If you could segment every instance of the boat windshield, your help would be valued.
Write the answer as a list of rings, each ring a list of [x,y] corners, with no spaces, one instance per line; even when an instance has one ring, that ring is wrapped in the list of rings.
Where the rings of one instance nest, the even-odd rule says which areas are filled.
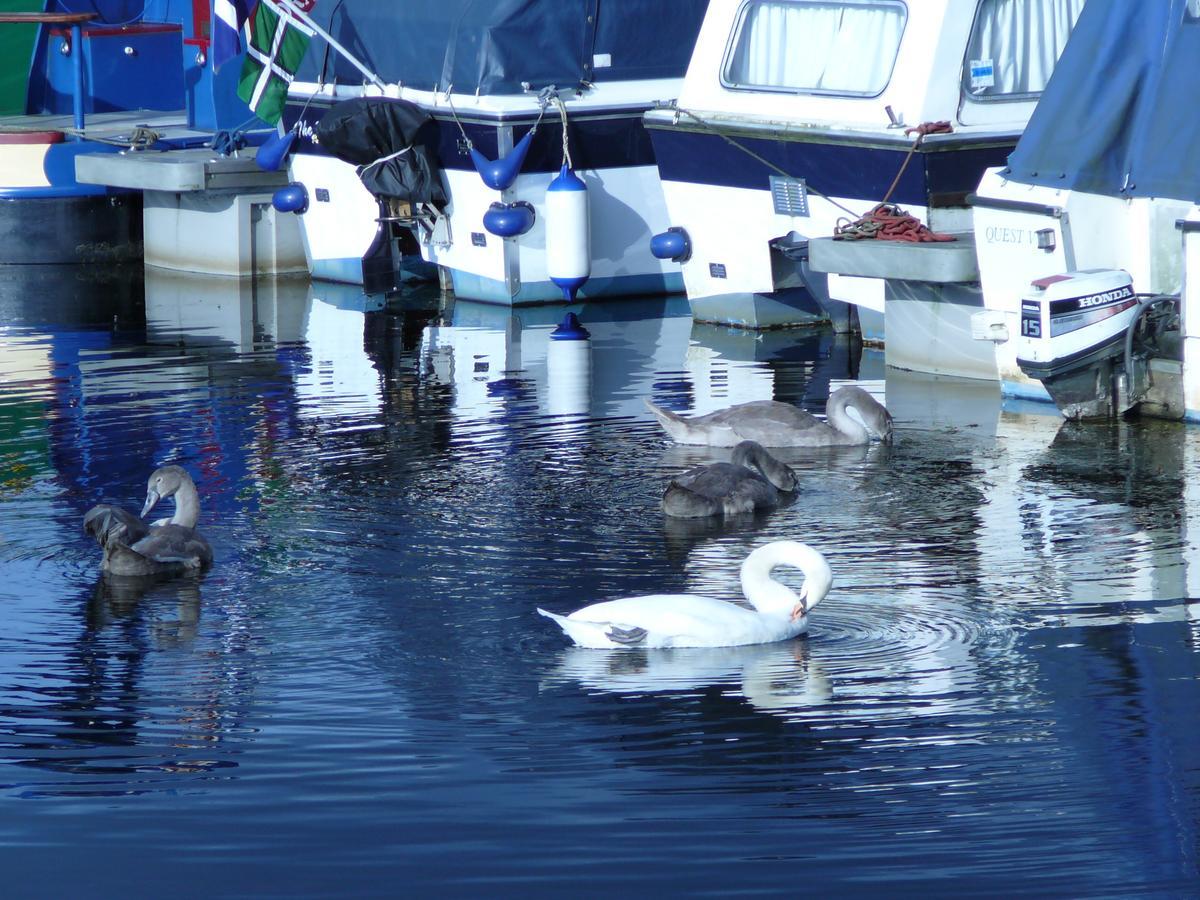
[[[1005,100],[1024,99],[1042,93],[1086,0],[981,0],[970,37],[963,73],[963,88],[966,95],[975,100]]]
[[[723,82],[727,87],[751,90],[869,96],[880,95],[890,80],[907,16],[906,4],[887,0],[750,0],[744,6],[733,32],[723,71]]]

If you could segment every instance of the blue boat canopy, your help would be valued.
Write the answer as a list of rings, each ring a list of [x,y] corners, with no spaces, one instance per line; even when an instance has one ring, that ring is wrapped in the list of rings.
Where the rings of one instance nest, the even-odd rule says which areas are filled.
[[[1200,115],[1196,103],[1196,87],[1200,82],[1200,21],[1199,4],[1185,0],[1088,0],[1023,136],[1008,159],[1012,178],[1020,182],[1122,197],[1158,197],[1200,202]]]
[[[454,88],[456,92],[490,94],[521,92],[523,82],[536,90],[551,84],[565,89],[589,82],[678,77],[685,72],[708,0],[502,0],[345,0],[315,5],[312,16],[386,82],[398,82],[422,90]],[[361,84],[362,74],[318,41],[314,42],[296,78],[301,81]]]

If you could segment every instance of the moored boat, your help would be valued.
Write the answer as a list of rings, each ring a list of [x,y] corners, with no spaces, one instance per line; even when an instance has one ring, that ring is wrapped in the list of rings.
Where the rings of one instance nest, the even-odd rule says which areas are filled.
[[[650,254],[648,237],[668,224],[653,152],[641,118],[648,108],[674,98],[707,2],[600,2],[582,5],[508,0],[486,5],[454,0],[389,3],[378,0],[349,0],[311,14],[333,39],[353,48],[353,58],[342,52],[309,54],[290,88],[282,127],[298,136],[290,164],[291,178],[306,191],[300,221],[315,278],[360,283],[381,267],[386,274],[417,260],[441,267],[459,298],[509,305],[676,291],[683,285],[675,266]],[[381,185],[371,166],[393,163],[418,134],[429,169],[422,188]],[[326,116],[351,115],[336,147],[319,129]],[[370,190],[356,174],[365,168]]]
[[[0,12],[0,33],[13,28],[28,39],[12,43],[13,55],[2,64],[24,73],[5,94],[10,114],[0,118],[0,263],[90,263],[142,257],[142,192],[137,186],[90,182],[79,176],[75,165],[81,157],[210,146],[216,134],[253,123],[248,108],[235,95],[237,72],[231,68],[216,75],[209,59],[209,2],[174,4],[161,0],[94,0],[83,13],[61,0],[53,0],[36,12]]]
[[[1200,215],[1195,204],[1200,195],[1200,122],[1186,89],[1200,74],[1200,12],[1194,2],[1172,0],[1151,6],[1126,0],[1087,7],[1035,114],[1007,166],[987,171],[973,200],[984,308],[976,314],[981,335],[987,334],[993,373],[1007,395],[1053,399],[1067,417],[1110,417],[1134,411],[1165,418],[1200,418]]]
[[[716,0],[710,4],[677,104],[646,113],[673,229],[680,233],[664,245],[678,262],[696,318],[758,329],[830,318],[842,329],[859,323],[865,337],[883,339],[884,278],[903,272],[896,260],[818,260],[818,252],[837,255],[863,234],[846,227],[883,202],[896,205],[911,218],[911,232],[961,235],[970,232],[970,212],[964,200],[986,168],[1001,163],[1015,144],[1083,5],[1083,0],[1046,3],[967,0]],[[826,240],[843,231],[841,246]]]

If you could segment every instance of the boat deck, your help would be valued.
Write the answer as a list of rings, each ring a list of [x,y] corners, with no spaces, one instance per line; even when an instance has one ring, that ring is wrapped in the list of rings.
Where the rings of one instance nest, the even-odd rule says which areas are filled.
[[[89,113],[81,136],[88,140],[111,141],[126,138],[134,128],[141,126],[151,129],[166,139],[186,141],[211,138],[211,132],[189,127],[186,111],[128,110],[107,112]],[[77,134],[72,115],[68,113],[56,115],[38,114],[7,116],[0,117],[0,131],[11,132],[29,131],[34,132],[60,131],[66,134]]]

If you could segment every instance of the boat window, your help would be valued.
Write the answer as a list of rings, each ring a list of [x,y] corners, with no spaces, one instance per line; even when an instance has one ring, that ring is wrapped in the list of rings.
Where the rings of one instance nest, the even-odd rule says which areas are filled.
[[[982,0],[978,7],[963,69],[964,91],[974,99],[1023,99],[1042,93],[1086,0]]]
[[[726,86],[739,89],[874,96],[882,92],[890,79],[907,17],[906,4],[892,0],[751,0],[743,5],[726,57],[722,80]]]
[[[1194,24],[1200,21],[1200,0],[1187,0],[1184,12],[1184,24]]]

